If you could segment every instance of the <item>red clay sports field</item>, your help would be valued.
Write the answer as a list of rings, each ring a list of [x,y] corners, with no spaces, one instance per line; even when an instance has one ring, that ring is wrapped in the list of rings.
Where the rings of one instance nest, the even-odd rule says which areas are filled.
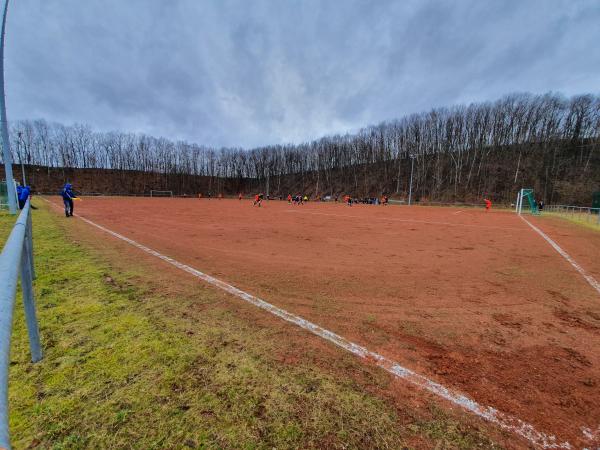
[[[154,251],[168,262],[182,265],[181,278],[195,275],[188,267],[216,278],[216,286],[227,289],[232,285],[245,292],[230,301],[244,301],[246,292],[306,321],[308,332],[316,324],[328,341],[330,331],[345,340],[337,344],[363,357],[361,347],[374,353],[366,356],[399,376],[398,383],[415,383],[441,397],[439,404],[462,407],[541,447],[591,447],[600,446],[600,350],[596,344],[600,335],[600,292],[594,282],[600,279],[600,233],[556,218],[526,216],[527,220],[561,248],[563,255],[541,234],[511,211],[438,207],[377,206],[316,203],[294,206],[284,201],[263,202],[263,208],[253,207],[250,200],[88,197],[75,205],[77,215],[105,229],[96,229],[99,237],[108,243],[122,237],[139,246],[131,252]],[[48,198],[60,208],[60,198]]]

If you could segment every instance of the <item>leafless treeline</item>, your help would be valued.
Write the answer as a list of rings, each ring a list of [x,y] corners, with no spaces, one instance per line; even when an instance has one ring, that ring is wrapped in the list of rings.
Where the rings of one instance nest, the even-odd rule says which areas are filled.
[[[600,96],[584,95],[567,98],[554,94],[536,95],[520,94],[507,96],[495,102],[442,108],[365,128],[353,135],[331,136],[300,145],[278,145],[246,150],[239,148],[216,149],[144,135],[118,132],[100,133],[85,125],[66,126],[39,120],[13,123],[11,134],[14,161],[51,167],[114,169],[121,171],[144,171],[158,174],[156,188],[168,188],[181,193],[197,190],[194,180],[199,175],[216,179],[237,180],[237,184],[228,183],[231,189],[270,191],[272,195],[300,192],[319,194],[348,192],[357,195],[374,195],[384,193],[405,197],[408,188],[411,160],[414,156],[414,190],[417,198],[433,200],[474,200],[486,194],[498,200],[510,201],[519,187],[532,187],[547,201],[587,202],[590,192],[600,188],[600,158],[598,151],[600,136]]]

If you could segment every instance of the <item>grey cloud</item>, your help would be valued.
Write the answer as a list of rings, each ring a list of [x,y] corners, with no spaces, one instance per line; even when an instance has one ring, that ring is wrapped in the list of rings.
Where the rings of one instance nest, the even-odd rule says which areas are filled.
[[[7,33],[6,74],[9,119],[42,118],[53,121],[90,123],[94,128],[143,132],[215,146],[251,146],[309,140],[326,134],[350,132],[366,125],[439,106],[492,99],[514,91],[561,91],[568,95],[583,92],[598,92],[600,53],[594,50],[600,39],[600,7],[596,1],[531,0],[448,1],[274,0],[239,1],[77,0],[50,1],[21,0],[10,5]]]

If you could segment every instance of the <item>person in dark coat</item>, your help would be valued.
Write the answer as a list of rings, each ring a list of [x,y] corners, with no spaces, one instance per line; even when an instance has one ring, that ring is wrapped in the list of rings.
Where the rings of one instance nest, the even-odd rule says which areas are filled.
[[[66,183],[63,188],[61,192],[62,197],[65,208],[65,216],[68,217],[73,216],[74,205],[73,199],[78,197],[74,193],[72,189],[72,185],[70,183]]]

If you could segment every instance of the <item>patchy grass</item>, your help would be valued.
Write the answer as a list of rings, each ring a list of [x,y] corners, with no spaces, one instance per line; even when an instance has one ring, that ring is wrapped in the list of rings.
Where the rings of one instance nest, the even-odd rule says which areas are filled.
[[[407,405],[405,412],[348,377],[314,365],[300,352],[296,364],[284,364],[276,357],[287,336],[260,325],[230,307],[223,294],[201,285],[192,293],[174,285],[164,287],[141,261],[138,265],[112,259],[96,247],[75,242],[65,230],[77,222],[53,214],[45,207],[34,212],[35,259],[38,277],[35,288],[45,356],[39,364],[30,364],[27,337],[20,300],[15,315],[10,377],[11,432],[14,448],[78,449],[83,448],[247,448],[403,448],[407,446],[446,448],[494,447],[493,443],[477,428],[457,422],[437,409],[421,417]],[[336,363],[354,372],[365,366],[348,355]],[[381,371],[366,367],[377,375],[370,382],[379,385],[390,379]],[[0,236],[12,222],[0,215]]]
[[[600,222],[598,222],[598,215],[576,214],[565,214],[554,212],[544,212],[541,216],[542,218],[546,217],[559,218],[595,231],[600,233]]]
[[[14,215],[10,215],[6,210],[0,210],[0,243],[2,243],[2,247],[6,240],[12,229],[12,226],[15,222],[18,216]]]

